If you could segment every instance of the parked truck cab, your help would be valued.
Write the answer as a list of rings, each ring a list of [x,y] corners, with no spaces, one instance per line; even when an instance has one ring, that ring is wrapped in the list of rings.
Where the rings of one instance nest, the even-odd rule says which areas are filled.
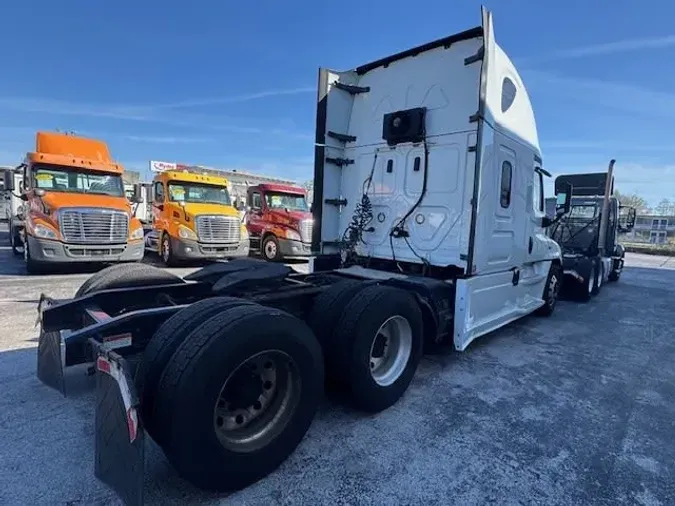
[[[140,261],[144,256],[143,230],[140,222],[132,216],[130,204],[126,197],[122,179],[123,167],[112,161],[107,145],[101,141],[63,133],[37,132],[35,152],[27,153],[23,164],[17,169],[21,171],[20,198],[24,203],[21,210],[11,221],[11,236],[15,245],[20,242],[27,269],[31,273],[43,270],[47,265],[62,263]],[[13,189],[13,175],[6,174],[6,182]]]
[[[249,256],[249,240],[247,228],[242,222],[237,210],[232,206],[226,178],[184,170],[173,170],[160,173],[153,180],[152,224],[154,230],[147,238],[148,247],[158,251],[166,265],[172,265],[181,260],[212,259],[229,259]]]
[[[245,220],[250,237],[252,249],[259,250],[262,257],[268,261],[278,261],[285,257],[305,257],[311,255],[311,241],[313,222],[312,215],[308,207],[306,190],[300,187],[276,184],[261,184],[247,188],[247,208]]]
[[[319,406],[325,379],[341,391],[341,398],[363,412],[380,412],[394,405],[409,388],[425,349],[452,346],[464,352],[473,340],[530,313],[553,314],[561,273],[561,249],[544,231],[553,220],[545,216],[542,161],[532,107],[518,71],[494,40],[491,15],[483,10],[482,25],[341,73],[323,68],[319,73],[315,150],[312,254],[309,273],[300,273],[283,264],[246,259],[210,265],[183,278],[167,279],[168,271],[132,272],[133,280],[109,271],[87,281],[87,296],[64,301],[41,297],[38,377],[47,384],[65,392],[65,367],[94,360],[97,373],[96,474],[130,504],[142,504],[146,470],[144,442],[146,432],[158,443],[180,476],[199,487],[223,491],[239,490],[274,471],[303,439]],[[519,339],[511,332],[502,339]]]
[[[550,236],[560,244],[563,255],[564,288],[566,292],[581,301],[586,302],[599,292],[605,282],[618,280],[623,269],[625,249],[619,242],[618,234],[630,231],[634,227],[636,210],[629,206],[622,206],[614,195],[613,159],[607,172],[570,174],[558,176],[555,181],[555,189],[558,196],[570,192],[571,196],[569,211],[563,214],[549,230]],[[547,204],[552,210],[555,203],[552,198]]]

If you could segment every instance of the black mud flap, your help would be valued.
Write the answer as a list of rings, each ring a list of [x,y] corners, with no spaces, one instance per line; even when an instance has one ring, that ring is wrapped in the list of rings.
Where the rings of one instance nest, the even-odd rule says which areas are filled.
[[[64,372],[65,356],[65,349],[61,339],[60,331],[46,332],[41,328],[40,334],[38,339],[37,358],[37,375],[39,380],[46,385],[60,391],[65,397],[66,393]]]
[[[113,489],[126,505],[142,505],[144,500],[145,436],[140,418],[139,402],[128,362],[114,352],[106,352],[98,347],[96,363],[96,385],[95,438],[95,476]]]

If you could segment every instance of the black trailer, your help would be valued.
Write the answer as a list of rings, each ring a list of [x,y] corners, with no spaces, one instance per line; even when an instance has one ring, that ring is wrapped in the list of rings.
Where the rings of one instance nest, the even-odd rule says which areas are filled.
[[[563,257],[563,268],[564,276],[563,291],[584,302],[589,300],[600,291],[604,283],[619,280],[624,264],[625,249],[618,241],[618,234],[630,231],[635,224],[635,208],[621,205],[614,196],[613,159],[607,172],[574,174],[558,176],[555,181],[555,190],[557,197],[571,190],[571,201],[570,210],[559,218],[548,230],[549,235],[561,246]],[[556,199],[547,199],[547,212],[550,213],[555,206]]]

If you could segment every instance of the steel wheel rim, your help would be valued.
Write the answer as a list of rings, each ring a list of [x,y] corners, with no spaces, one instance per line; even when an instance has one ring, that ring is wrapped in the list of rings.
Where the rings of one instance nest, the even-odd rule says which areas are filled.
[[[288,424],[299,403],[302,389],[301,380],[295,361],[285,352],[278,350],[268,350],[252,356],[242,362],[227,378],[221,388],[213,410],[213,426],[217,437],[222,446],[235,452],[248,452],[255,451],[267,445],[281,433]]]
[[[592,268],[589,274],[588,289],[588,293],[592,293],[593,288],[595,284],[595,268]]]
[[[559,285],[557,277],[554,273],[551,277],[551,282],[549,288],[549,304],[552,308],[555,305],[559,288]]]
[[[162,256],[165,261],[168,261],[170,254],[170,248],[168,239],[165,237],[162,241]]]
[[[276,244],[271,240],[266,242],[265,247],[265,255],[269,258],[274,258],[276,255]]]
[[[371,343],[369,359],[369,368],[372,379],[380,386],[385,387],[391,385],[401,376],[407,365],[412,353],[412,329],[407,319],[400,315],[396,315],[389,318],[379,327]]]

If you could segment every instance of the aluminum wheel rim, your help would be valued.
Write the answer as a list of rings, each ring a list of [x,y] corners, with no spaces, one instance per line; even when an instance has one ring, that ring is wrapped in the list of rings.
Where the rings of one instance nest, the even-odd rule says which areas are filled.
[[[384,387],[391,385],[401,376],[407,365],[412,352],[412,329],[408,320],[400,315],[396,315],[389,318],[380,326],[373,339],[370,349],[369,364],[371,376],[378,385]]]
[[[591,293],[595,284],[595,268],[592,268],[589,274],[588,289],[588,293]]]
[[[279,350],[269,350],[254,355],[245,360],[228,376],[220,390],[213,412],[213,426],[219,441],[227,449],[239,452],[249,452],[257,450],[267,445],[281,433],[288,424],[299,403],[301,392],[301,381],[295,361],[287,354]]]
[[[276,250],[277,250],[275,242],[270,240],[265,245],[265,253],[268,259],[269,258],[274,258],[276,255]]]

